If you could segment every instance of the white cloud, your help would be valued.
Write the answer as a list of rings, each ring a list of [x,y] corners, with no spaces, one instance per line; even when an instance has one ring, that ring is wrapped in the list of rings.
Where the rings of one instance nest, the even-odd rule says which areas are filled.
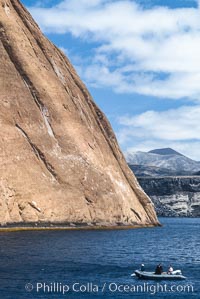
[[[199,116],[200,114],[200,106],[184,106],[177,109],[173,109],[166,111],[148,111],[132,117],[124,116],[119,119],[119,122],[122,127],[118,133],[118,137],[119,141],[122,145],[131,141],[131,145],[135,143],[128,151],[135,151],[139,150],[146,151],[156,148],[166,147],[171,147],[189,156],[199,158],[200,138],[199,134],[200,128]]]
[[[136,132],[141,137],[146,137],[154,139],[171,140],[191,140],[196,139],[200,140],[200,134],[199,136],[200,128],[200,123],[199,119],[200,113],[200,106],[183,106],[183,107],[160,112],[156,111],[148,111],[138,115],[132,117],[124,116],[119,119],[120,124],[126,128],[128,132],[132,131],[133,136]]]
[[[200,49],[200,20],[198,8],[186,8],[172,9],[165,7],[155,7],[148,9],[144,9],[133,1],[128,0],[124,1],[94,0],[65,0],[56,6],[49,8],[35,7],[30,10],[45,32],[64,33],[69,32],[75,36],[81,38],[87,37],[87,41],[97,41],[101,42],[101,46],[96,49],[96,56],[91,58],[89,66],[85,66],[81,69],[81,73],[88,83],[94,84],[97,86],[111,86],[116,92],[131,93],[136,92],[141,94],[178,99],[185,96],[191,100],[200,100],[200,61],[199,57]],[[113,61],[117,62],[114,68]],[[106,59],[109,54],[110,60]],[[107,79],[101,77],[106,75]],[[128,67],[130,71],[125,71]]]
[[[187,106],[160,112],[156,111],[148,111],[136,116],[125,116],[119,119],[120,130],[117,135],[121,145],[130,145],[129,150],[140,150],[147,151],[154,148],[171,147],[193,158],[199,159],[200,137],[199,138],[200,126],[199,118],[200,112],[200,61],[199,57],[200,49],[200,0],[197,1],[199,8],[186,8],[172,9],[165,7],[154,7],[145,9],[132,0],[65,0],[50,8],[34,7],[30,9],[33,15],[46,33],[55,33],[60,34],[69,33],[90,44],[90,54],[79,56],[71,50],[62,49],[74,62],[82,78],[89,84],[96,87],[109,87],[119,93],[135,93],[162,98],[180,99],[184,98],[193,103]],[[94,54],[91,55],[91,48]]]

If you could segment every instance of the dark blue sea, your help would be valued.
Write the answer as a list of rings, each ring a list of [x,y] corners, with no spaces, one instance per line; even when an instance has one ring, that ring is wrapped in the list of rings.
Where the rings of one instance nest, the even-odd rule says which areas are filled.
[[[200,299],[200,219],[172,218],[160,218],[163,227],[154,228],[125,230],[69,231],[32,231],[9,233],[0,233],[0,299],[21,299],[42,298],[46,299],[63,298],[138,298],[146,299],[153,298],[186,299]],[[165,271],[170,263],[176,269],[180,269],[187,278],[185,281],[163,281],[159,283],[155,281],[143,281],[131,276],[135,269],[139,268],[141,263],[145,264],[146,270],[153,271],[158,262],[162,262]]]

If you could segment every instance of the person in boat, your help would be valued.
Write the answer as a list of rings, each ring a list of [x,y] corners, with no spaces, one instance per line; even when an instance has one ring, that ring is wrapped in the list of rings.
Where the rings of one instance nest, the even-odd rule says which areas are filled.
[[[144,264],[141,264],[141,271],[145,271],[145,267]]]
[[[173,267],[170,265],[168,269],[167,274],[172,275],[173,273]]]
[[[155,270],[155,274],[160,275],[162,274],[163,270],[162,264],[160,264],[162,263],[158,264]]]

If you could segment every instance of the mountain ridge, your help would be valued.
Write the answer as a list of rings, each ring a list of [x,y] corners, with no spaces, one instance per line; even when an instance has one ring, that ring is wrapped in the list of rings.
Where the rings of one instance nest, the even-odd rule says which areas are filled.
[[[158,149],[147,152],[140,152],[142,151],[127,153],[126,155],[126,159],[129,165],[135,172],[137,176],[145,176],[145,173],[150,176],[169,175],[192,175],[199,172],[200,168],[200,162],[191,159],[177,152],[172,149],[166,148],[168,149]],[[134,167],[130,166],[134,165]],[[169,153],[171,154],[166,154]]]
[[[163,155],[177,155],[184,156],[184,155],[176,151],[171,148],[161,148],[159,149],[155,149],[148,152],[149,153],[153,153]]]

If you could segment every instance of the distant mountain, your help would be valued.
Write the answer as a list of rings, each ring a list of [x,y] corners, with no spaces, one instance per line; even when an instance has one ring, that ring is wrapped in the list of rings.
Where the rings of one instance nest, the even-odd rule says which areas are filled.
[[[148,152],[149,153],[157,154],[162,155],[178,155],[183,156],[182,154],[170,148],[163,148],[159,149],[155,149]]]
[[[130,152],[126,154],[126,157],[130,168],[137,177],[140,185],[153,202],[158,216],[173,217],[200,217],[200,162],[195,161],[170,148],[165,148],[161,149],[157,149],[146,152]]]
[[[192,175],[200,171],[200,162],[195,161],[179,153],[174,150],[169,148],[163,149],[156,149],[149,152],[140,152],[142,151],[134,152],[129,152],[126,154],[126,158],[129,165],[136,175],[137,176],[163,176]]]

